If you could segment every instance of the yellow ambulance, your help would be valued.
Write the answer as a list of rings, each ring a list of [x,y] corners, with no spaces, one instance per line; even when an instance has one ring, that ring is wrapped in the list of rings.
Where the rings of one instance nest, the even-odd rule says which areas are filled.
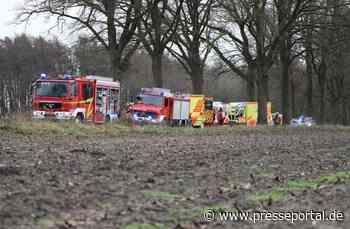
[[[193,127],[198,127],[202,128],[206,125],[212,125],[214,122],[215,117],[214,113],[213,104],[213,97],[209,97],[204,95],[191,95],[190,100],[190,116],[191,122]]]

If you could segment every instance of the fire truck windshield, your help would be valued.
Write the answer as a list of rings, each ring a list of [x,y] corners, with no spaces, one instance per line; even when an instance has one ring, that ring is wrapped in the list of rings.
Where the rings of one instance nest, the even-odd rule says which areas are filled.
[[[38,96],[58,97],[63,97],[67,96],[68,92],[68,88],[67,83],[63,82],[38,82],[36,85],[35,90],[35,94]]]
[[[159,96],[143,95],[140,96],[141,101],[145,104],[149,104],[153,105],[162,106],[163,104],[163,97]]]

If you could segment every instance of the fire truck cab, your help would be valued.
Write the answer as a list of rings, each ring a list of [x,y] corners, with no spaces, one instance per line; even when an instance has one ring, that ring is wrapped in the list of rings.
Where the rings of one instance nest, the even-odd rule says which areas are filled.
[[[48,118],[60,120],[69,120],[73,119],[80,122],[85,121],[90,121],[98,123],[110,121],[118,119],[120,107],[119,103],[120,97],[120,83],[114,81],[110,78],[97,76],[89,76],[73,77],[69,76],[50,78],[43,74],[41,78],[34,83],[33,106],[33,118],[38,119],[43,119]]]
[[[154,124],[158,123],[162,123],[164,121],[170,121],[171,112],[173,105],[173,96],[169,89],[157,88],[142,88],[141,93],[137,96],[137,100],[135,104],[131,106],[132,116],[132,120],[139,122],[154,123]]]

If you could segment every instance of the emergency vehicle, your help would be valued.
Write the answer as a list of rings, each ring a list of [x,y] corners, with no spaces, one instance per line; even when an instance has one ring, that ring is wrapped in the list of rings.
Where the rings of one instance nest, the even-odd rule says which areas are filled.
[[[229,124],[229,107],[230,107],[228,103],[224,103],[219,101],[214,101],[213,104],[215,114],[215,118],[214,122],[215,124],[219,124],[220,114],[220,110],[222,110],[224,116],[223,123],[224,125]]]
[[[214,124],[215,116],[215,114],[213,106],[213,97],[210,97],[202,95],[191,95],[190,100],[190,114],[191,122],[193,127],[200,127],[202,128],[206,125],[210,125]]]
[[[170,122],[171,118],[172,109],[174,100],[173,99],[173,95],[169,89],[157,88],[142,88],[140,93],[137,97],[136,103],[130,107],[132,114],[132,119],[137,122],[155,123]]]
[[[85,76],[73,77],[68,75],[51,78],[44,74],[42,74],[40,78],[34,83],[33,104],[33,118],[38,119],[43,119],[47,118],[61,120],[75,120],[79,122],[87,121],[91,121],[96,123],[107,122],[118,119],[120,108],[120,83],[115,81],[111,78],[96,76]]]
[[[258,103],[256,102],[235,102],[229,104],[229,123],[232,125],[239,124],[243,124],[249,126],[256,126],[258,121]],[[267,102],[267,120],[269,125],[273,124],[272,123],[272,107],[271,102]]]
[[[229,115],[228,113],[229,123],[230,125],[241,124],[246,124],[247,122],[247,116],[250,115],[248,116],[252,115],[250,114],[247,115],[247,103],[245,102],[232,102],[234,103],[229,103]],[[252,118],[251,116],[250,119]],[[256,111],[257,113],[257,110]]]
[[[171,111],[171,125],[174,126],[186,126],[190,124],[190,99],[191,95],[187,94],[178,94],[173,97],[173,107]]]

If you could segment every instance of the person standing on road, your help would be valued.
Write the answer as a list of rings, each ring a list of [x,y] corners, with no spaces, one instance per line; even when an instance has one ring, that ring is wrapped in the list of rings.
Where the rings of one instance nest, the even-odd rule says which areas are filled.
[[[219,125],[223,126],[224,125],[225,115],[223,111],[223,108],[220,107],[218,113],[217,117]]]

